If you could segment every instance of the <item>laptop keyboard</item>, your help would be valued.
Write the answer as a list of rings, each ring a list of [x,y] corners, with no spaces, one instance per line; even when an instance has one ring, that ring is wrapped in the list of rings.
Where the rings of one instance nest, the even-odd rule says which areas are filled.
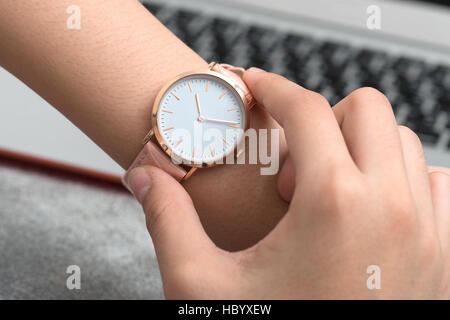
[[[417,133],[423,144],[431,147],[438,145],[450,150],[450,134],[443,134],[450,131],[450,66],[446,65],[430,64],[422,60],[392,55],[388,53],[365,48],[356,48],[344,43],[320,40],[300,33],[285,33],[272,29],[248,24],[171,7],[144,3],[145,7],[183,41],[207,61],[216,61],[237,65],[246,68],[254,66],[283,75],[307,88],[322,93],[333,106],[352,91],[365,85],[376,88],[385,94],[391,103],[399,124],[406,125]]]

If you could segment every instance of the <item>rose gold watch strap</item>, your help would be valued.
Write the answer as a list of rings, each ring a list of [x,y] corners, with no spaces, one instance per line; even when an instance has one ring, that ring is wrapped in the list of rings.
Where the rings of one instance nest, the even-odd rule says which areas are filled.
[[[122,178],[122,182],[126,185],[127,178],[131,170],[134,168],[147,165],[155,166],[163,170],[169,174],[173,177],[178,181],[181,181],[188,172],[181,167],[173,163],[169,157],[165,154],[161,148],[157,146],[154,142],[148,141],[143,148],[131,165]]]
[[[246,102],[249,108],[253,107],[255,103],[254,99],[250,92],[250,91],[244,82],[242,78],[245,71],[245,69],[240,67],[236,67],[228,64],[213,64],[211,70],[225,75],[233,79],[236,83],[238,87],[243,93],[247,100]]]

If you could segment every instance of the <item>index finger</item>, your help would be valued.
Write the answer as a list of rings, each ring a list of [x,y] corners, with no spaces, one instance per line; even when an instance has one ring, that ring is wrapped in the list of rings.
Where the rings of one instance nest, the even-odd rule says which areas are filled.
[[[319,94],[306,89],[283,77],[275,74],[252,68],[245,72],[244,79],[257,102],[266,109],[284,129],[288,148],[299,176],[301,171],[306,169],[310,171],[313,168],[321,170],[341,167],[345,164],[353,163],[339,126],[332,110],[327,100]]]

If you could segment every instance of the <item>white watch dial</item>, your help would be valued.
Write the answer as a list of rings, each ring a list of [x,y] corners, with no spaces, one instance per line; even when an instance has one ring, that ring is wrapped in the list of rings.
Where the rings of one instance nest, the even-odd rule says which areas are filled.
[[[157,116],[157,123],[159,131],[166,144],[176,156],[189,163],[208,164],[215,162],[234,151],[238,142],[242,139],[246,121],[245,114],[245,108],[241,98],[234,88],[227,82],[215,76],[206,74],[193,74],[180,79],[170,86],[161,98]]]

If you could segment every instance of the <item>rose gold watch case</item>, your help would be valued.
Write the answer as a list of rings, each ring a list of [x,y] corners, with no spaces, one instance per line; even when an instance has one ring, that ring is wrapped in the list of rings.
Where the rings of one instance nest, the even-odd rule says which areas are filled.
[[[172,85],[179,80],[185,77],[195,75],[207,75],[216,77],[224,81],[229,84],[231,88],[235,91],[241,100],[244,106],[245,118],[246,116],[244,132],[249,128],[250,118],[250,110],[253,105],[252,103],[252,99],[248,99],[240,88],[239,84],[235,80],[220,73],[210,70],[216,64],[212,61],[206,69],[196,70],[183,73],[172,79],[165,85],[162,88],[159,92],[155,100],[152,111],[152,130],[149,132],[144,140],[144,144],[154,135],[158,143],[162,149],[174,162],[188,166],[188,167],[201,168],[211,167],[217,165],[217,161],[196,163],[194,162],[188,162],[172,152],[172,148],[166,144],[159,130],[157,116],[161,100],[163,96]],[[236,157],[237,144],[239,145],[240,140],[236,145],[233,151]],[[222,163],[225,163],[225,158],[229,153],[222,158]],[[241,139],[245,138],[244,134]]]

